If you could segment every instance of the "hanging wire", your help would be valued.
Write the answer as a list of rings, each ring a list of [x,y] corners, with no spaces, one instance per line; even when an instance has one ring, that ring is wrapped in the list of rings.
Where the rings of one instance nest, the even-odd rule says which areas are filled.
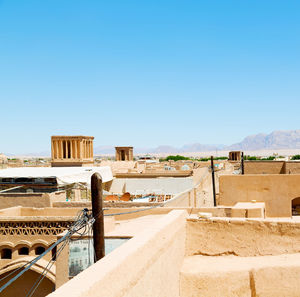
[[[55,256],[56,258],[60,255],[62,251],[68,243],[68,241],[69,243],[68,238],[59,249],[56,254],[57,255],[53,255],[46,266],[43,271],[37,279],[31,288],[28,292],[25,297],[29,297],[33,296],[34,293],[40,284],[52,267],[55,262],[54,260]],[[49,265],[49,269],[48,267]]]
[[[68,232],[61,238],[57,242],[52,245],[43,253],[37,257],[11,273],[0,280],[3,280],[12,274],[24,268],[24,270],[19,273],[0,288],[0,293],[22,275],[33,265],[45,255],[59,244],[64,242],[57,253],[56,252],[56,257],[58,257],[67,244],[72,241],[71,237],[76,234],[80,236],[75,240],[79,240],[87,234],[90,235],[93,224],[98,217],[103,211],[108,209],[102,209],[97,215],[93,217],[89,210],[86,208],[80,211],[79,211],[72,225],[68,228]],[[27,294],[26,297],[31,297],[34,293],[46,275],[50,270],[54,263],[53,259],[54,254],[41,274]],[[163,206],[161,205],[157,205],[145,208],[132,211],[108,214],[104,214],[104,216],[114,216],[135,213],[145,211]],[[89,240],[89,264],[91,263],[90,258],[90,246],[92,241],[93,252],[94,256],[94,264],[96,261],[96,254],[94,248],[93,240]]]
[[[59,244],[65,241],[64,245],[63,246],[65,247],[67,242],[68,242],[72,235],[76,234],[78,231],[82,236],[83,234],[79,232],[82,228],[86,227],[86,226],[91,218],[91,217],[88,213],[88,209],[84,209],[79,212],[77,216],[75,221],[73,223],[69,228],[67,233],[56,242],[53,244],[46,250],[40,255],[38,256],[30,262],[22,267],[20,268],[25,268],[17,274],[17,275],[12,278],[0,288],[0,293],[11,284],[16,280],[28,270],[39,260],[43,257],[49,252],[53,249]]]
[[[31,261],[25,263],[25,264],[18,268],[12,271],[8,274],[0,279],[0,283],[1,282],[5,279],[12,275],[13,274],[14,274],[18,271],[24,268],[28,265],[32,263],[35,259],[34,257]]]

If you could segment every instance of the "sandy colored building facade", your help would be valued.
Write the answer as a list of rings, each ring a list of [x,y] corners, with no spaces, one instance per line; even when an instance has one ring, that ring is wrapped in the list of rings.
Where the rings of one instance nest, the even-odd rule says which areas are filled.
[[[266,217],[292,217],[292,201],[294,201],[294,207],[296,207],[300,196],[300,175],[298,174],[291,175],[279,174],[257,174],[255,175],[228,175],[220,176],[220,191],[218,205],[229,206],[233,206],[239,202],[249,202],[253,201],[266,203],[265,204]]]

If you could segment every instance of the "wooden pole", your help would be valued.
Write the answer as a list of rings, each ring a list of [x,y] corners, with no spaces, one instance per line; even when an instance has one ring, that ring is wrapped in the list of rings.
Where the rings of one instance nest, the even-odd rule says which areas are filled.
[[[243,172],[241,172],[243,176],[244,174],[244,152],[242,152],[241,155],[241,171]]]
[[[93,227],[93,237],[95,254],[96,262],[105,256],[104,228],[103,204],[102,180],[101,177],[98,173],[94,173],[91,178],[91,185],[92,207],[92,213],[95,220]]]
[[[218,206],[216,204],[216,199],[215,184],[215,180],[214,167],[214,163],[213,156],[211,156],[211,164],[212,176],[212,180],[213,194],[214,206]]]

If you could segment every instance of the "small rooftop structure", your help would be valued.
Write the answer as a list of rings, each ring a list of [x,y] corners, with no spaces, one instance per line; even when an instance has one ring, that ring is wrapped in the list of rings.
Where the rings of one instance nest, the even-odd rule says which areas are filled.
[[[52,154],[51,163],[51,167],[82,166],[91,166],[93,163],[93,141],[94,137],[90,136],[51,136],[51,156]]]
[[[241,151],[232,151],[230,152],[229,153],[229,159],[227,160],[232,161],[241,161]]]
[[[119,147],[115,147],[116,153],[116,161],[133,161],[133,147],[127,146],[121,146]]]

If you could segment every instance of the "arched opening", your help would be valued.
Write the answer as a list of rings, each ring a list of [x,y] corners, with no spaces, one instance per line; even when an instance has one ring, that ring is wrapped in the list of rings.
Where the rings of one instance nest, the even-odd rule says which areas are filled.
[[[18,254],[21,255],[29,255],[29,248],[27,247],[22,247],[18,249]]]
[[[43,246],[39,246],[35,248],[35,253],[36,255],[40,255],[45,252],[45,248]]]
[[[1,296],[10,297],[17,297],[26,295],[36,282],[36,281],[41,275],[41,274],[30,269],[20,277],[4,290]],[[46,277],[42,279],[39,285],[33,295],[33,297],[42,297],[46,296],[51,293],[55,290],[55,286],[54,281],[50,279],[46,275]],[[0,287],[4,285],[7,282],[19,272],[16,268],[15,270],[11,270],[0,275]]]
[[[292,213],[293,216],[297,216],[300,215],[300,197],[296,198],[291,201]]]
[[[3,248],[1,251],[1,259],[12,259],[12,250],[8,248]]]

